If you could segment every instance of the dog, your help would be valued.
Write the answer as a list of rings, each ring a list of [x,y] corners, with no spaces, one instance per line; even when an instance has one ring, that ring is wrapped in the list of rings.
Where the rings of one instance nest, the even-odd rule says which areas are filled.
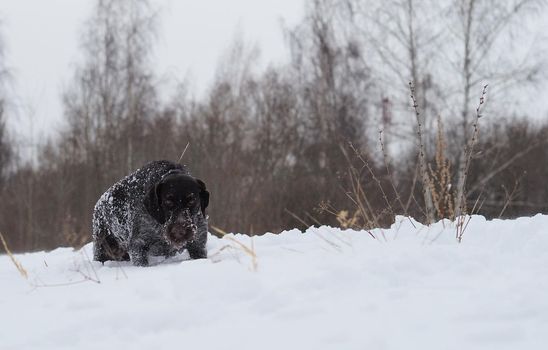
[[[187,249],[191,259],[207,258],[206,246],[208,230],[206,210],[209,203],[209,193],[204,182],[191,176],[186,167],[169,161],[153,161],[117,182],[104,193],[96,203],[93,214],[93,256],[95,260],[103,263],[108,260],[121,261],[131,261],[134,266],[148,266],[148,255],[170,257]]]

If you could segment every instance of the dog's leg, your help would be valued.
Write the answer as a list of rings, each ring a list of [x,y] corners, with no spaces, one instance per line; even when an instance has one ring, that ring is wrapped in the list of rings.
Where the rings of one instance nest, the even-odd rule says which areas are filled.
[[[191,259],[207,259],[207,250],[204,248],[206,247],[198,247],[191,245],[190,244],[187,248],[188,251]]]
[[[96,261],[100,262],[104,264],[105,261],[109,260],[109,257],[106,255],[104,247],[97,239],[93,244],[93,260]]]
[[[105,230],[100,230],[97,234],[94,240],[93,245],[93,260],[98,261],[104,264],[105,261],[111,260],[115,260],[115,259],[112,253],[112,243],[109,239],[109,233]]]
[[[135,239],[130,242],[129,250],[129,254],[131,262],[136,266],[148,266],[148,247],[145,241],[141,239]]]
[[[206,247],[207,237],[207,230],[200,230],[203,232],[199,232],[197,237],[193,240],[187,243],[186,248],[189,253],[191,259],[207,259],[207,251]]]

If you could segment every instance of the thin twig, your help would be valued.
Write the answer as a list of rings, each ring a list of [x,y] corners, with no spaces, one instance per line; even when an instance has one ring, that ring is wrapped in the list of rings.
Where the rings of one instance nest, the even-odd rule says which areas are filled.
[[[504,204],[504,205],[499,214],[498,217],[500,219],[504,213],[507,208],[510,204],[514,198],[515,193],[519,187],[521,178],[523,177],[523,173],[519,178],[515,180],[514,186],[512,190],[509,195],[505,186],[503,185],[502,185],[504,190],[506,194],[507,199]]]
[[[474,147],[477,142],[479,131],[479,120],[482,116],[481,111],[485,101],[488,85],[486,84],[483,88],[476,111],[475,118],[473,124],[473,130],[472,137],[466,150],[465,151],[465,160],[463,176],[461,183],[462,188],[457,189],[461,196],[459,199],[460,204],[458,211],[456,237],[459,244],[462,240],[462,237],[467,226],[463,221],[466,217],[464,215],[466,204],[466,182],[472,158]]]
[[[178,163],[181,164],[181,162],[187,149],[188,149],[190,143],[188,141],[183,151],[178,160]]]
[[[302,219],[297,215],[286,208],[284,208],[284,211],[290,215],[297,220],[307,228],[311,226],[311,225],[308,224]]]

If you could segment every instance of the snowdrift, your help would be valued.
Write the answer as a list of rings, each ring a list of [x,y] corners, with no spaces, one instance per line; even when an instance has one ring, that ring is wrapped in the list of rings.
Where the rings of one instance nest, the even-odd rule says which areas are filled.
[[[481,216],[473,216],[459,245],[455,240],[456,226],[447,221],[425,226],[399,216],[391,229],[366,231],[342,230],[328,227],[310,228],[304,233],[294,230],[252,238],[241,235],[228,235],[221,239],[211,236],[208,243],[209,259],[189,261],[184,254],[167,260],[157,259],[152,267],[143,268],[112,262],[103,265],[90,261],[91,244],[77,251],[67,248],[14,256],[28,273],[28,279],[22,277],[8,256],[0,255],[0,308],[1,312],[0,349],[317,349],[547,349],[548,343],[548,216],[537,215],[531,218],[487,221]]]

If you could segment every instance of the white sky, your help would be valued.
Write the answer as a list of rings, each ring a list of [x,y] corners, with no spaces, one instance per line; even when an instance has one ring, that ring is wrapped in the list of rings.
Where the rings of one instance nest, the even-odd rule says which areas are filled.
[[[0,26],[6,53],[6,62],[12,74],[11,95],[13,103],[9,119],[11,125],[18,133],[31,127],[34,143],[60,129],[62,117],[62,107],[61,96],[63,88],[71,79],[74,66],[79,61],[79,40],[85,20],[90,16],[95,0],[0,0]],[[220,56],[233,40],[237,32],[243,32],[244,39],[257,43],[261,50],[262,63],[281,61],[287,56],[281,29],[281,22],[291,25],[297,23],[304,13],[304,0],[152,0],[153,5],[160,9],[158,32],[158,42],[154,50],[155,68],[159,76],[172,75],[181,80],[188,76],[194,84],[196,92],[200,92],[211,82]]]

